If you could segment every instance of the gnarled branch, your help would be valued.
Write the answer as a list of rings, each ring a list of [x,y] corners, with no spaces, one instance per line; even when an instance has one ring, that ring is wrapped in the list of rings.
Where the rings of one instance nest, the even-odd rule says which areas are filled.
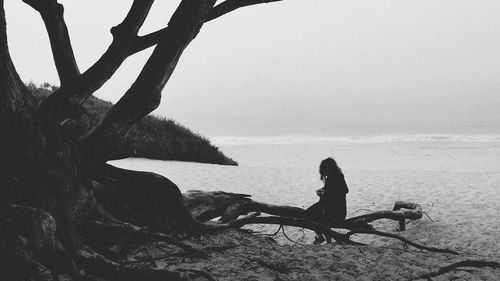
[[[64,10],[63,5],[58,3],[57,0],[22,0],[27,4],[39,12],[43,20],[47,30],[57,71],[60,79],[61,87],[65,86],[75,80],[80,74],[73,51],[67,27],[63,16]]]
[[[282,1],[282,0],[229,0],[215,6],[212,11],[208,16],[205,22],[207,22],[219,17],[230,12],[242,7],[259,4],[275,2]],[[131,51],[131,55],[153,46],[156,45],[165,32],[169,31],[168,27],[161,29],[146,35],[138,37]]]
[[[396,239],[401,241],[413,247],[425,250],[432,252],[443,253],[458,255],[459,253],[455,251],[447,249],[443,249],[434,247],[430,247],[419,244],[411,241],[406,238],[396,234],[378,231],[374,230],[362,229],[356,229],[358,230],[353,230],[347,233],[349,237],[355,234],[371,234],[379,236],[387,237]]]
[[[272,216],[267,217],[248,217],[240,219],[235,220],[228,223],[229,226],[234,227],[241,227],[248,224],[269,224],[290,226],[297,227],[306,228],[331,237],[332,238],[341,243],[349,244],[354,245],[358,245],[359,243],[349,240],[349,236],[332,230],[327,226],[320,224],[310,220],[297,218],[284,217]]]
[[[363,215],[350,218],[345,221],[348,223],[368,223],[376,220],[383,219],[389,219],[399,221],[401,231],[405,230],[405,219],[416,220],[422,218],[423,214],[421,206],[418,204],[413,203],[404,201],[396,201],[392,211],[378,211]]]
[[[413,280],[424,279],[429,279],[429,281],[431,277],[435,277],[446,273],[459,268],[464,267],[475,267],[479,268],[483,267],[500,268],[500,263],[495,261],[490,261],[470,260],[466,260],[462,261],[444,266],[435,271],[425,274],[424,274],[413,279]]]
[[[220,223],[226,223],[235,220],[241,215],[251,212],[260,212],[280,216],[303,218],[305,210],[299,207],[275,205],[253,201],[248,194],[231,193],[220,191],[207,191],[191,190],[183,194],[184,203],[194,217],[203,222],[210,220],[217,217],[221,217]]]
[[[210,21],[223,15],[242,7],[259,4],[261,4],[281,1],[283,0],[229,0],[215,6],[205,21],[206,22]],[[146,35],[138,37],[131,51],[131,55],[153,46],[157,44],[161,37],[162,37],[163,33],[168,32],[169,28],[164,28]]]
[[[161,99],[161,92],[172,74],[182,53],[191,41],[195,38],[213,7],[215,0],[203,1],[190,1],[184,0],[180,4],[168,24],[169,31],[164,33],[158,44],[136,80],[119,101],[106,115],[100,124],[81,138],[82,146],[91,160],[96,161],[107,161],[112,151],[116,151],[123,143],[125,137],[131,128],[145,116],[158,107]]]
[[[43,108],[52,114],[56,119],[60,121],[68,117],[67,112],[60,110],[68,105],[72,106],[76,106],[80,104],[101,87],[111,78],[127,57],[131,55],[131,50],[134,45],[137,38],[137,34],[145,19],[149,12],[154,0],[135,0],[126,17],[120,24],[112,28],[113,41],[105,52],[98,61],[82,74],[72,83],[68,85],[63,85],[43,102]]]

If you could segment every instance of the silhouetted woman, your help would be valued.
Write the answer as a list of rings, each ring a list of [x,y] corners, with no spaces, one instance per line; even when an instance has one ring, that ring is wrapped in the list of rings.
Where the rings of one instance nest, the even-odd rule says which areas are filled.
[[[319,202],[314,204],[306,210],[306,217],[323,224],[327,224],[332,220],[344,220],[346,216],[346,195],[348,192],[348,188],[343,175],[342,171],[338,166],[336,162],[333,158],[328,158],[321,161],[319,168],[320,178],[324,183],[324,187],[320,189],[315,193],[320,197]],[[325,241],[324,236],[318,233],[317,234],[314,244],[318,244]],[[327,238],[328,242],[332,239]]]

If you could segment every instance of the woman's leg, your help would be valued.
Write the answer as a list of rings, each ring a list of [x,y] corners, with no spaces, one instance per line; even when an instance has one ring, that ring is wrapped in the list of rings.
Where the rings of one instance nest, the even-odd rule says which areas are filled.
[[[322,207],[319,203],[320,202],[316,202],[316,203],[310,206],[305,212],[305,217],[312,220],[316,221],[320,221],[321,219],[324,215],[324,211]]]
[[[321,205],[317,202],[309,207],[306,211],[305,217],[319,223],[323,223],[325,217],[324,215],[324,211]],[[321,233],[317,232],[316,233],[315,241],[312,243],[316,245],[320,244],[325,241],[325,239]],[[326,237],[327,241],[329,243],[328,241],[332,241],[330,237]]]

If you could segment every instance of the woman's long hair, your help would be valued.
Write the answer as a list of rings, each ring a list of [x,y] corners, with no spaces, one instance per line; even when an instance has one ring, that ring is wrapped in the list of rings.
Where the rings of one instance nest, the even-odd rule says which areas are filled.
[[[323,182],[325,182],[327,177],[332,176],[339,176],[343,175],[342,171],[333,158],[329,157],[321,161],[319,168],[320,178]]]

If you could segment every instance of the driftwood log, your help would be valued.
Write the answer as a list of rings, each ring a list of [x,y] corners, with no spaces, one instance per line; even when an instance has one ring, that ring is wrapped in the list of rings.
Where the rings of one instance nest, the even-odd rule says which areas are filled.
[[[253,201],[248,194],[231,193],[220,191],[208,191],[190,190],[183,194],[185,204],[195,218],[203,222],[219,217],[219,223],[228,223],[238,219],[239,216],[246,215],[250,212],[256,212],[270,215],[293,218],[305,218],[305,210],[301,208],[297,207],[282,205],[276,205]],[[400,230],[405,230],[405,220],[416,220],[422,218],[423,213],[420,205],[415,203],[403,201],[396,201],[392,211],[388,210],[377,211],[343,220],[332,220],[328,226],[332,228],[342,228],[351,229],[368,227],[368,223],[382,219],[388,219],[400,222]]]
[[[250,212],[257,212],[286,217],[294,217],[298,218],[303,217],[305,210],[298,207],[274,205],[253,201],[248,194],[242,194],[219,191],[214,191],[208,192],[196,190],[191,190],[183,194],[185,204],[195,218],[203,222],[219,217],[221,223],[227,223],[231,221],[236,220],[239,216],[248,214]]]
[[[421,219],[423,215],[422,209],[420,205],[411,202],[401,201],[396,201],[392,211],[387,210],[379,211],[347,219],[346,218],[346,222],[368,223],[380,219],[388,219],[395,220],[399,222],[400,230],[404,232],[406,225],[406,219],[413,220]]]
[[[497,269],[500,269],[500,262],[493,261],[473,260],[464,260],[459,262],[450,264],[445,266],[441,267],[435,271],[432,271],[414,278],[413,280],[425,279],[426,280],[432,280],[432,277],[436,277],[451,271],[459,269],[472,268],[476,268],[489,267]]]
[[[231,227],[240,227],[250,224],[268,224],[306,228],[325,235],[341,243],[355,245],[360,244],[349,239],[353,234],[368,234],[396,239],[401,241],[408,245],[421,249],[433,252],[453,254],[459,254],[452,250],[426,246],[411,241],[399,235],[375,230],[369,223],[376,220],[385,219],[398,221],[401,231],[405,230],[405,219],[414,220],[422,218],[423,211],[419,204],[403,201],[396,201],[393,210],[382,210],[342,220],[333,220],[327,225],[312,221],[305,216],[305,210],[298,207],[268,204],[254,201],[246,194],[231,193],[220,191],[207,192],[196,190],[192,190],[183,194],[186,207],[190,210],[194,217],[202,221],[206,221],[220,217],[219,224]],[[345,234],[332,229],[345,229],[350,231]],[[247,215],[250,211],[256,214],[239,219],[239,216]],[[271,216],[260,216],[261,212]]]

